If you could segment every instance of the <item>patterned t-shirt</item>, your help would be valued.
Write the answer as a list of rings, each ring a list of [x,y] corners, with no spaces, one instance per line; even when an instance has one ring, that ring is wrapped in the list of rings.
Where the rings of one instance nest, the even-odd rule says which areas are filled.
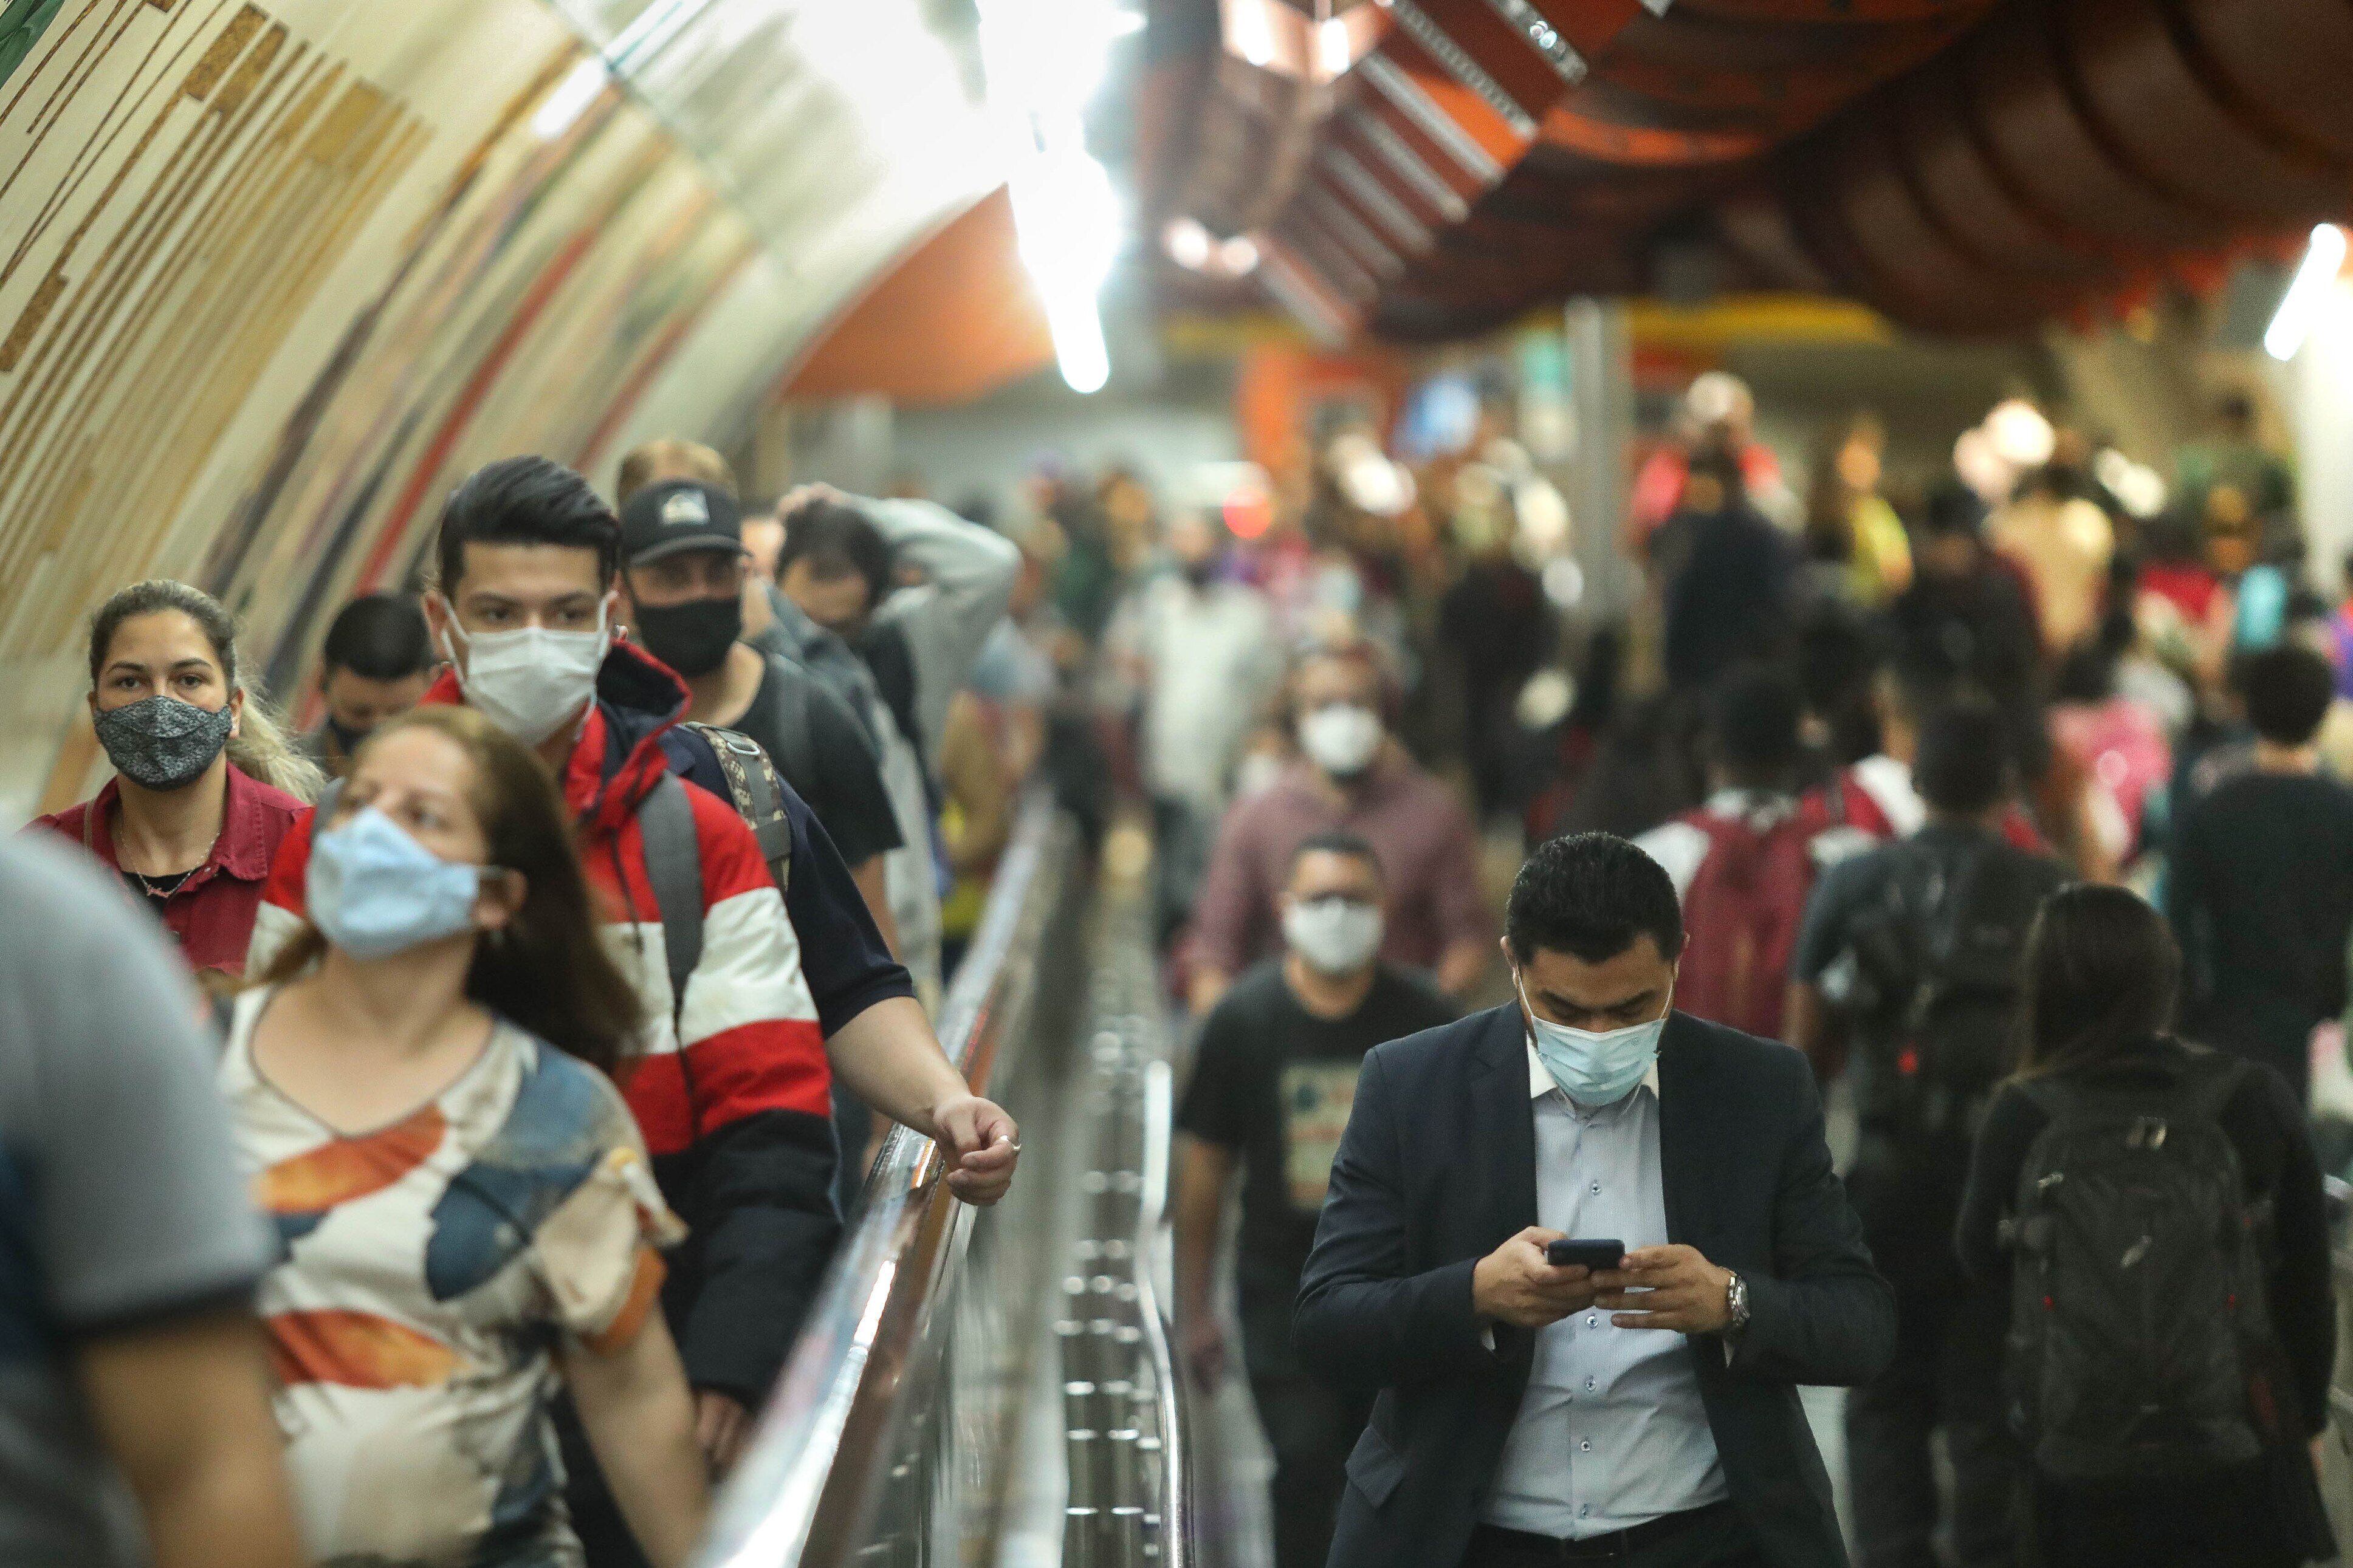
[[[1292,1310],[1365,1057],[1376,1045],[1442,1024],[1455,1016],[1451,1005],[1418,974],[1382,963],[1363,1002],[1344,1018],[1320,1018],[1302,1006],[1275,960],[1269,960],[1240,976],[1205,1021],[1176,1122],[1179,1130],[1229,1152],[1242,1167],[1236,1272],[1245,1363],[1254,1375],[1287,1375],[1299,1370],[1290,1342]]]
[[[476,1563],[566,1568],[581,1561],[563,1505],[563,1476],[548,1411],[560,1382],[554,1352],[568,1335],[598,1352],[627,1345],[656,1303],[663,1268],[654,1250],[683,1234],[659,1194],[635,1124],[616,1088],[597,1071],[501,1021],[478,1060],[429,1103],[372,1133],[342,1136],[269,1083],[250,1053],[254,1028],[274,991],[239,998],[219,1077],[259,1206],[275,1222],[284,1255],[263,1280],[259,1300],[280,1388],[275,1401],[309,1548],[322,1563],[415,1568]]]

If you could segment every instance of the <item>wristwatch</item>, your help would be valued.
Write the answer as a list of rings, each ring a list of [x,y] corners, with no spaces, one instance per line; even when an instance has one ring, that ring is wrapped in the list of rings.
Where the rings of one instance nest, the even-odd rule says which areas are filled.
[[[1727,1271],[1726,1302],[1728,1321],[1725,1332],[1727,1336],[1736,1336],[1747,1327],[1751,1316],[1748,1289],[1745,1279],[1736,1272]]]

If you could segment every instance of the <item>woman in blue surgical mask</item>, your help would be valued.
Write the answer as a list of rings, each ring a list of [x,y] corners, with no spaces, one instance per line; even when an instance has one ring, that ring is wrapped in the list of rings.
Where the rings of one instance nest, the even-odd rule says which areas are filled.
[[[311,1555],[320,1561],[575,1561],[578,1553],[551,1467],[554,1395],[568,1391],[617,1500],[655,1568],[683,1564],[705,1522],[707,1485],[690,1394],[659,1305],[664,1248],[683,1232],[660,1198],[637,1125],[610,1079],[633,1049],[640,1020],[635,992],[605,953],[565,810],[550,776],[524,744],[480,712],[456,706],[415,710],[381,727],[364,745],[310,844],[305,889],[311,922],[234,1006],[220,1076],[259,1204],[275,1223],[285,1251],[260,1288],[291,1472]],[[481,1538],[495,1517],[502,1544]]]

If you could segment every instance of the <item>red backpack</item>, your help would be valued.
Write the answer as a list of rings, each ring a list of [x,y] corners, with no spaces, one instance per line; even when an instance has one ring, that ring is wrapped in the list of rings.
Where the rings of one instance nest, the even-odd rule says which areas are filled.
[[[1788,813],[1761,829],[1749,819],[1726,817],[1702,809],[1680,818],[1708,835],[1709,847],[1683,900],[1689,942],[1679,972],[1675,1005],[1681,1011],[1767,1038],[1780,1037],[1786,982],[1816,871],[1810,846],[1814,827],[1796,813]]]

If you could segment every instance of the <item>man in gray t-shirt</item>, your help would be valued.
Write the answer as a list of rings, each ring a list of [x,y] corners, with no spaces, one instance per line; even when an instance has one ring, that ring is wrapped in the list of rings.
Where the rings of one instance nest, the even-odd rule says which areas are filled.
[[[150,1559],[161,1568],[292,1568],[301,1559],[249,1297],[270,1256],[269,1240],[243,1194],[196,995],[181,963],[153,927],[71,848],[23,837],[0,841],[0,1562],[16,1568],[112,1568]]]

